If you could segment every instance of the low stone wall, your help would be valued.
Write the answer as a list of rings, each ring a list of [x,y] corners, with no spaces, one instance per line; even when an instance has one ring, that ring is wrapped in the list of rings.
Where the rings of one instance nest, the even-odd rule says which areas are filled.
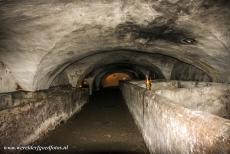
[[[17,92],[2,94],[0,94],[0,147],[7,146],[26,145],[33,142],[45,134],[50,130],[55,128],[61,121],[66,120],[73,114],[80,110],[83,105],[87,103],[88,97],[88,89],[74,89],[70,87],[58,87],[43,91],[33,92]]]
[[[202,111],[198,111],[191,109],[185,107],[179,103],[167,98],[162,95],[155,93],[158,91],[148,91],[144,88],[139,86],[138,84],[128,83],[121,83],[121,89],[125,100],[129,109],[142,133],[146,143],[151,153],[161,153],[166,154],[170,153],[175,154],[196,154],[194,153],[215,154],[220,153],[225,154],[230,153],[230,120]],[[187,93],[188,96],[191,93]],[[186,104],[186,101],[182,103]],[[208,95],[205,97],[209,97]]]
[[[175,102],[175,103],[190,109],[198,111],[202,111],[214,114],[215,115],[225,118],[230,119],[230,89],[229,87],[211,86],[209,87],[189,88],[180,88],[173,90],[159,90],[155,92],[155,93],[165,97],[170,100]]]
[[[153,84],[152,90],[155,93],[165,97],[169,99],[175,103],[187,108],[198,111],[202,111],[214,114],[220,116],[224,118],[230,119],[230,84],[215,83],[207,82],[203,82],[181,81],[172,81],[162,82],[154,81]],[[139,86],[145,88],[145,86],[144,81],[133,81],[129,83],[131,83]]]

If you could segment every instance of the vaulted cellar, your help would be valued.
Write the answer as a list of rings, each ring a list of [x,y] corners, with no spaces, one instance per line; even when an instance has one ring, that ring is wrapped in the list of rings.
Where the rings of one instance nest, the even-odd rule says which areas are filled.
[[[19,0],[0,0],[0,153],[127,153],[180,154],[230,154],[230,25],[230,1],[226,0],[85,0]]]

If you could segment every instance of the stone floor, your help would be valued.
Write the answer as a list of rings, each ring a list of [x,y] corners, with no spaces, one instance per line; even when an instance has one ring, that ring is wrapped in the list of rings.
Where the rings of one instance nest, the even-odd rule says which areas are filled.
[[[56,129],[51,132],[41,141],[36,144],[43,145],[58,145],[63,146],[68,145],[69,149],[68,152],[71,153],[117,153],[131,153],[140,154],[149,153],[146,147],[142,137],[131,116],[127,108],[119,90],[117,89],[107,89],[96,93],[90,98],[90,102],[85,106],[83,108],[81,112],[75,115],[69,120],[65,123],[61,125]],[[67,153],[67,151],[63,151],[60,153]],[[55,154],[58,151],[54,151]]]

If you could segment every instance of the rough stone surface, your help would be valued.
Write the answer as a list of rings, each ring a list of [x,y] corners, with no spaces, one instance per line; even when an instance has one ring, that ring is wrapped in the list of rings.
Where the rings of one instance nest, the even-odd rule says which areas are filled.
[[[187,108],[198,111],[202,111],[214,114],[220,116],[224,118],[230,119],[230,102],[229,104],[230,96],[230,84],[226,84],[209,82],[203,82],[181,81],[162,81],[154,80],[153,83],[152,87],[152,91],[157,94],[167,98],[175,103]],[[130,83],[137,85],[143,88],[145,88],[145,83],[142,81],[131,81]]]
[[[230,60],[230,51],[229,53],[230,41],[229,29],[230,21],[230,4],[228,0],[122,0],[96,0],[92,1],[70,0],[66,1],[58,0],[47,1],[47,0],[32,1],[24,0],[0,0],[0,59],[10,70],[22,89],[31,91],[49,88],[46,86],[51,83],[57,74],[69,65],[85,57],[98,53],[119,50],[124,50],[163,54],[180,59],[180,60],[193,65],[203,70],[212,76],[215,81],[230,82]],[[43,79],[48,79],[47,84],[41,84]]]
[[[19,88],[20,88],[20,85],[18,85],[14,77],[10,71],[6,66],[5,64],[0,61],[0,93],[5,92],[9,92],[14,91]]]
[[[206,81],[211,78],[203,71],[191,65],[182,62],[177,59],[171,57],[165,56],[158,54],[145,54],[137,52],[131,51],[114,51],[112,52],[107,52],[98,54],[84,58],[72,64],[65,69],[58,75],[56,77],[50,86],[57,85],[61,85],[70,84],[74,87],[79,85],[84,78],[92,78],[92,80],[100,82],[103,75],[109,72],[114,68],[118,67],[118,71],[123,71],[128,65],[135,73],[141,72],[145,79],[145,74],[152,74],[149,72],[155,72],[159,76],[155,78],[162,78],[170,80],[172,75],[178,75],[177,79],[191,80],[195,81],[197,80]],[[189,70],[189,77],[185,72],[184,74],[173,68],[178,66],[186,66],[183,70]],[[42,83],[47,84],[46,79],[43,79]],[[154,77],[153,74],[151,77]],[[97,83],[94,85],[97,86]]]
[[[142,87],[137,84],[129,83],[122,83],[121,87],[123,95],[125,99],[130,111],[134,117],[134,118],[142,133],[146,143],[151,153],[169,153],[188,154],[195,153],[214,154],[219,153],[226,154],[230,152],[230,120],[222,118],[206,112],[198,111],[188,108],[184,107],[179,103],[177,103],[167,98],[160,94],[156,94],[155,91],[148,91]],[[183,102],[184,105],[187,102]]]
[[[191,65],[184,63],[179,62],[175,64],[174,65],[174,66],[172,70],[171,76],[171,80],[177,80],[194,81],[204,81],[208,82],[212,81],[212,78],[203,71],[200,70]]]
[[[177,104],[178,104],[187,108],[198,111],[202,111],[214,114],[224,118],[230,119],[230,86],[226,87],[220,86],[211,86],[209,87],[189,88],[181,88],[173,90],[160,90],[156,91],[156,93],[169,99]]]
[[[56,87],[46,91],[30,92],[16,92],[12,93],[0,94],[1,103],[0,118],[0,146],[13,146],[24,145],[29,144],[45,134],[51,129],[53,129],[62,121],[66,120],[73,114],[79,111],[83,105],[87,102],[88,98],[88,94],[87,90],[81,89],[74,89],[70,87]]]
[[[114,51],[112,52],[107,52],[94,55],[80,60],[66,68],[59,76],[57,76],[55,80],[60,80],[58,79],[63,77],[62,73],[66,74],[67,77],[68,75],[68,81],[71,85],[75,87],[79,82],[80,79],[80,81],[86,77],[91,77],[95,78],[98,74],[99,73],[108,67],[112,65],[113,66],[121,64],[126,64],[131,66],[134,65],[141,66],[145,68],[145,69],[149,68],[150,71],[154,71],[154,67],[156,73],[159,69],[160,70],[160,74],[162,74],[165,78],[170,79],[172,68],[173,67],[175,62],[179,61],[173,58],[164,56],[157,54],[145,54],[132,51]],[[141,67],[142,74],[143,73],[148,72],[142,69]]]

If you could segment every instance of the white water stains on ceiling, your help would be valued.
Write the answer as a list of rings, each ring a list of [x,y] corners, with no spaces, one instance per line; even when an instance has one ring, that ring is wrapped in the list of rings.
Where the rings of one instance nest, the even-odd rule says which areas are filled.
[[[151,53],[158,53],[177,58],[204,70],[216,78],[216,81],[226,82],[230,82],[230,33],[230,2],[227,0],[123,0],[87,0],[83,1],[79,0],[50,0],[52,1],[41,0],[37,1],[33,0],[0,0],[0,59],[10,70],[20,86],[25,90],[35,90],[47,88],[46,79],[50,85],[57,74],[69,65],[85,57],[96,53],[123,50],[132,50]]]

